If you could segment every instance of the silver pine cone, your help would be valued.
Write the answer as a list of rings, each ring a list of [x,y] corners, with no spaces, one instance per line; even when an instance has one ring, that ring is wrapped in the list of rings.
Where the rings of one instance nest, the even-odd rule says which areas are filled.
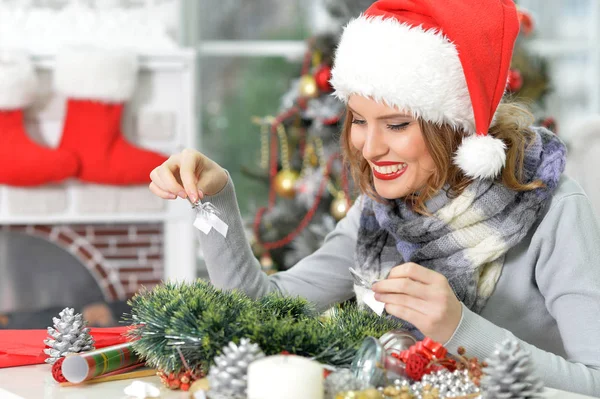
[[[210,390],[208,393],[209,398],[214,399],[228,398],[231,399],[246,399],[247,377],[247,370],[250,363],[265,356],[257,344],[251,343],[249,339],[243,338],[237,346],[233,341],[223,348],[222,354],[214,358],[214,365],[210,368],[208,376]]]
[[[542,382],[535,374],[529,352],[521,348],[517,340],[506,340],[501,344],[496,346],[496,350],[490,358],[486,359],[488,366],[483,369],[484,375],[481,381],[481,385],[484,399],[517,399],[542,398],[541,392],[543,388]]]
[[[43,351],[50,357],[45,360],[46,363],[53,364],[61,357],[63,357],[70,353],[77,353],[87,351],[94,349],[94,342],[93,338],[90,334],[90,328],[87,327],[87,322],[84,321],[81,314],[75,314],[74,309],[70,308],[65,308],[59,314],[60,318],[54,317],[53,319],[54,327],[48,327],[47,332],[50,337],[45,339],[44,342],[49,347]]]

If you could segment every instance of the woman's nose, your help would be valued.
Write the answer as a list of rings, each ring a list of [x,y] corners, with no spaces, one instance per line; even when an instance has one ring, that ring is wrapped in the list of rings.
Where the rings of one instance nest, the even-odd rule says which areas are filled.
[[[364,144],[362,153],[364,158],[369,159],[373,159],[385,155],[388,151],[388,147],[383,136],[383,133],[377,128],[369,128],[367,131]]]

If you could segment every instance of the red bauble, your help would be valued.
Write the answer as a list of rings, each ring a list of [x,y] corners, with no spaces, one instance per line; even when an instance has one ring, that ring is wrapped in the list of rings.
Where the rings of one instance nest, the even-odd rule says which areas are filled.
[[[52,369],[52,375],[55,381],[59,382],[57,383],[68,382],[62,373],[62,364],[65,358],[61,357],[53,364]]]
[[[522,9],[518,9],[518,17],[521,29],[525,36],[527,36],[531,34],[534,28],[534,24],[533,19],[530,13]]]
[[[514,93],[520,90],[523,84],[523,79],[521,74],[519,70],[517,69],[511,68],[509,71],[508,79],[508,83],[507,83],[509,91]]]
[[[408,357],[406,364],[406,375],[413,380],[417,381],[421,380],[424,374],[426,374],[429,362],[426,357],[420,354],[416,353],[411,353]]]
[[[321,65],[315,73],[314,78],[318,87],[320,92],[327,93],[333,91],[333,88],[329,82],[331,78],[331,67],[328,65]]]

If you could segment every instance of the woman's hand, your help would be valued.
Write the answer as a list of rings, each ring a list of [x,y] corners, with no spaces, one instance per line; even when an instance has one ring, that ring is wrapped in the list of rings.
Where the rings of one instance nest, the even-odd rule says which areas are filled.
[[[185,149],[180,153],[170,156],[167,161],[153,170],[150,175],[151,181],[149,188],[154,194],[165,199],[174,199],[178,196],[181,198],[189,198],[193,203],[205,196],[203,195],[214,195],[224,188],[228,180],[228,176],[224,169],[215,162],[196,150],[190,149]]]
[[[392,269],[387,279],[375,283],[372,287],[375,293],[375,299],[385,303],[385,308],[388,313],[411,323],[417,327],[422,333],[438,342],[444,344],[451,338],[459,323],[462,316],[462,305],[456,297],[445,276],[441,274],[414,263],[405,263]]]

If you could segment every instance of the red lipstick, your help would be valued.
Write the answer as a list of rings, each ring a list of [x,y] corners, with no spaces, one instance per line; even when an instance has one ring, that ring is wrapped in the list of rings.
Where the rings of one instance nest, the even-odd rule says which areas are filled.
[[[387,180],[385,181],[393,180],[401,176],[407,170],[408,166],[405,167],[393,173],[388,174],[384,174],[380,173],[373,168],[372,169],[373,174],[375,178],[382,180]],[[375,165],[381,167],[385,166],[398,165],[402,163],[397,162],[381,161],[379,162],[371,161]]]
[[[379,167],[385,166],[389,166],[394,165],[401,164],[401,162],[383,161],[375,162],[376,161],[372,161],[370,162],[376,165],[377,166],[381,166]]]

